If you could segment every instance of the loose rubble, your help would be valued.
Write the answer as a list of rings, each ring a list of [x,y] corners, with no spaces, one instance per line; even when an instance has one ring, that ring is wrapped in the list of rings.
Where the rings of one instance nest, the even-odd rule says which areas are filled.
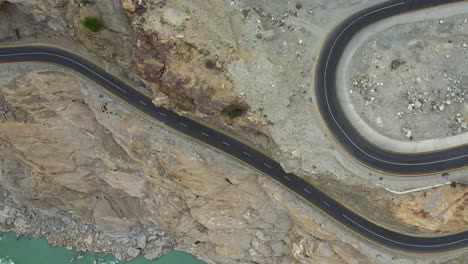
[[[358,53],[354,56],[350,95],[357,110],[370,125],[379,124],[375,120],[380,119],[383,126],[376,126],[377,130],[383,134],[398,139],[408,139],[421,140],[437,138],[460,134],[466,131],[466,121],[464,117],[468,114],[468,110],[465,106],[468,98],[467,86],[468,80],[462,66],[468,61],[468,54],[467,45],[462,35],[468,27],[463,16],[446,18],[442,24],[438,21],[424,22],[395,27],[383,33],[379,33],[360,49]],[[405,125],[412,124],[410,129]],[[365,111],[370,108],[375,111]]]
[[[79,252],[96,252],[111,253],[115,255],[119,261],[126,260],[134,258],[141,253],[151,259],[155,259],[169,252],[175,245],[175,240],[167,234],[149,227],[141,226],[133,229],[124,237],[116,237],[110,236],[104,233],[93,223],[85,221],[65,211],[61,210],[46,213],[41,210],[17,204],[9,192],[0,188],[0,233],[13,231],[19,236],[46,237],[50,246],[57,247],[65,247],[69,249],[73,249]],[[77,260],[83,257],[81,253],[76,259]]]

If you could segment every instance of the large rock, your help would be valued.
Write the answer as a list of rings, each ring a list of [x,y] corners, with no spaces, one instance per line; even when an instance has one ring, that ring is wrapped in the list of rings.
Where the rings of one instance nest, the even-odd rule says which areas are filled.
[[[185,42],[177,40],[162,40],[156,33],[148,34],[141,28],[136,31],[136,47],[134,51],[134,56],[137,68],[141,76],[155,85],[157,91],[161,91],[174,101],[176,107],[185,110],[191,110],[200,114],[214,115],[238,109],[244,113],[248,108],[247,104],[235,95],[233,91],[232,81],[228,78],[226,74],[216,68],[216,63],[212,61],[207,61],[205,66],[197,57],[197,53],[193,46],[189,45]]]

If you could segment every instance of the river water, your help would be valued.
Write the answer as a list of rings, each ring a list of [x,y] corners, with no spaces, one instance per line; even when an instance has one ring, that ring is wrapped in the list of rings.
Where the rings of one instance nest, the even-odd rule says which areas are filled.
[[[0,264],[63,264],[70,263],[71,258],[75,258],[79,255],[77,252],[61,248],[54,248],[48,246],[47,240],[39,238],[31,238],[25,237],[20,239],[16,239],[16,235],[13,233],[0,234]],[[151,261],[145,259],[141,256],[131,261],[118,261],[111,255],[91,253],[86,253],[83,259],[77,260],[72,263],[76,264],[92,264],[95,259],[100,264],[114,264],[118,263],[133,264],[203,264],[206,263],[187,253],[174,250],[158,259]]]

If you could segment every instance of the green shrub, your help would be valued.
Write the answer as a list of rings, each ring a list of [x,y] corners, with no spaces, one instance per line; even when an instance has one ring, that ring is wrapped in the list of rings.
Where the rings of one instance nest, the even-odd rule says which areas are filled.
[[[84,27],[85,27],[89,30],[93,32],[97,32],[101,29],[103,25],[100,19],[99,18],[91,17],[86,17],[83,21],[82,23]]]

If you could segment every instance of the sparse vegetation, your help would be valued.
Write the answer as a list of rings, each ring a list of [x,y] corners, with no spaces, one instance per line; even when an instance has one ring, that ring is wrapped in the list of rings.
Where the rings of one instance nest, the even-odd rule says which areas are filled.
[[[227,115],[231,118],[235,118],[243,115],[244,113],[244,111],[242,109],[237,108],[233,109],[234,110],[228,112]]]
[[[93,32],[97,32],[101,29],[103,25],[100,19],[95,17],[86,17],[83,21],[82,23],[84,27]]]

